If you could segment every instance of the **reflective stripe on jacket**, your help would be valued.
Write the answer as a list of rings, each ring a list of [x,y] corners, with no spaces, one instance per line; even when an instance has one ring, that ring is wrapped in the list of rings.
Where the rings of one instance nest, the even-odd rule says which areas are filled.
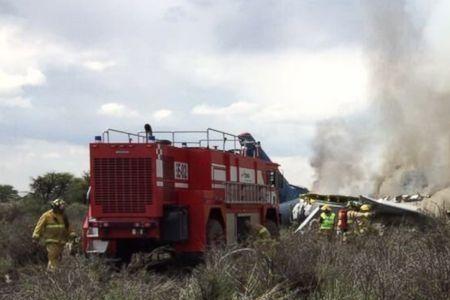
[[[321,221],[320,230],[332,230],[334,226],[335,218],[335,213],[326,214],[325,212],[320,215]]]
[[[349,220],[355,221],[353,222],[356,224],[352,224],[354,228],[353,229],[355,232],[360,233],[364,233],[367,231],[370,224],[370,220],[369,220],[373,213],[369,212],[361,212],[355,211],[351,210],[353,211],[349,211],[347,215],[348,215]]]
[[[65,244],[67,241],[69,236],[75,236],[75,233],[70,226],[66,227],[63,214],[59,213],[55,213],[53,210],[49,210],[42,215],[38,221],[33,233],[33,239],[43,239],[47,245],[49,243],[54,243]]]
[[[363,218],[368,218],[372,215],[371,214],[370,212],[359,212],[352,210],[351,210],[347,212],[348,219],[350,222],[350,220],[352,221],[356,219]]]

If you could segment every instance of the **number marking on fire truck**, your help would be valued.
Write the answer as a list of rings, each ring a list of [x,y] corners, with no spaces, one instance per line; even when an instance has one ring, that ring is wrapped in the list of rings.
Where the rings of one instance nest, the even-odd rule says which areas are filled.
[[[175,179],[180,180],[188,180],[189,176],[188,175],[188,165],[187,163],[179,162],[175,162]]]

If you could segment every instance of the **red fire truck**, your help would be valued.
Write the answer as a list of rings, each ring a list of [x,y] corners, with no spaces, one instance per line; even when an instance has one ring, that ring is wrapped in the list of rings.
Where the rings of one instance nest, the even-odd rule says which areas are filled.
[[[162,246],[170,246],[178,254],[198,254],[216,243],[236,244],[246,235],[245,220],[265,225],[273,235],[278,233],[279,211],[278,165],[259,156],[260,143],[246,138],[249,134],[236,135],[212,129],[204,131],[167,131],[153,132],[147,123],[144,132],[132,133],[108,129],[90,145],[91,186],[88,194],[89,208],[83,223],[83,245],[85,253],[102,253],[114,257],[126,257],[137,251],[149,251]],[[120,141],[120,135],[126,139]]]

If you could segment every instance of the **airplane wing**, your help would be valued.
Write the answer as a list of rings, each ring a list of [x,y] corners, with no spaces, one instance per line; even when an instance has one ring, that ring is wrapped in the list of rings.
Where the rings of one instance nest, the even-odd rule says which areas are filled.
[[[386,200],[379,199],[375,199],[368,196],[360,196],[360,200],[365,203],[370,204],[376,212],[378,214],[402,215],[409,214],[420,216],[427,217],[417,206],[405,203],[398,203]]]

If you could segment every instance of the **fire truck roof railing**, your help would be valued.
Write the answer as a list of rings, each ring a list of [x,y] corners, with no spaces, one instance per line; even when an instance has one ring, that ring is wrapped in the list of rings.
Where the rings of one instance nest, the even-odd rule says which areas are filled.
[[[108,143],[113,142],[113,136],[127,137],[127,143],[147,143],[157,141],[169,140],[174,146],[189,147],[195,147],[221,149],[224,151],[230,150],[234,150],[238,151],[238,147],[240,147],[240,140],[239,136],[219,130],[208,128],[203,131],[154,131],[150,133],[144,131],[133,133],[109,128],[102,133],[102,141]],[[121,142],[119,140],[114,139],[114,141]]]

